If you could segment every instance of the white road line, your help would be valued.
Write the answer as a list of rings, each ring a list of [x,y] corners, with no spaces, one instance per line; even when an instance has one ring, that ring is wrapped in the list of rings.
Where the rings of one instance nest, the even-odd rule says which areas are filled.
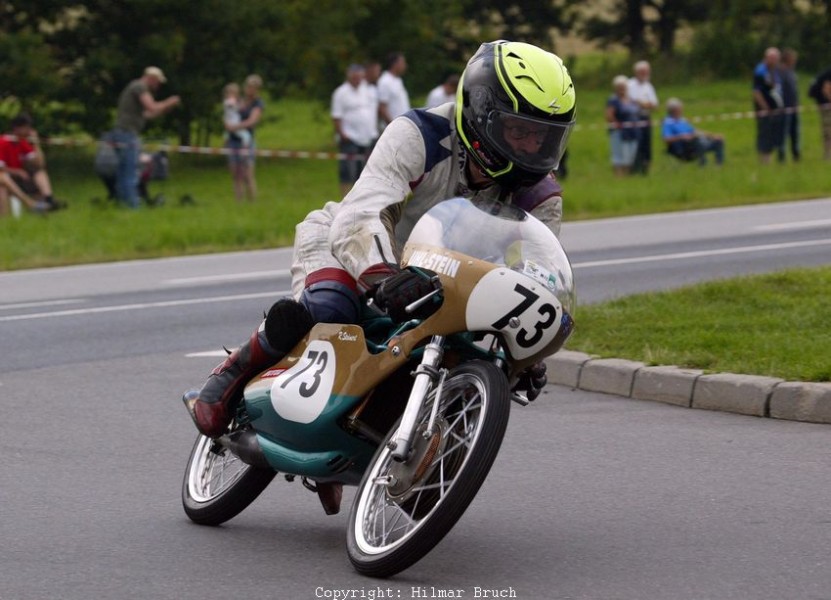
[[[229,355],[224,350],[220,349],[221,350],[216,350],[199,352],[189,353],[184,356],[190,358],[213,357],[225,357]]]
[[[281,270],[259,271],[240,273],[217,275],[202,276],[183,278],[177,278],[165,280],[164,283],[170,285],[186,285],[202,283],[209,283],[248,280],[267,279],[290,276],[291,272],[287,269]]]
[[[740,247],[658,255],[634,257],[583,262],[572,264],[574,269],[651,262],[677,260],[702,257],[757,252],[795,248],[827,245],[831,245],[831,239],[826,240],[813,240],[794,242]]]
[[[109,306],[66,310],[0,317],[0,322],[28,320],[43,318],[60,317],[157,308],[246,300],[262,298],[277,298],[291,294],[290,290],[228,296],[223,296]],[[826,240],[811,240],[785,243],[750,246],[668,254],[582,262],[573,264],[574,269],[650,262],[679,260],[683,259],[767,251],[827,245],[831,245],[831,239]]]
[[[0,310],[10,310],[28,308],[34,308],[46,306],[77,304],[85,301],[85,299],[64,299],[62,300],[54,300],[46,301],[11,304],[0,304]]]
[[[285,290],[279,291],[227,296],[209,297],[156,302],[140,303],[67,310],[0,317],[0,322],[27,320],[46,318],[84,315],[114,312],[140,310],[221,302],[237,301],[264,298],[271,298],[275,299],[292,293]]]
[[[802,229],[807,229],[831,225],[831,219],[823,219],[817,220],[765,225],[763,225],[752,228],[757,231],[778,231]]]

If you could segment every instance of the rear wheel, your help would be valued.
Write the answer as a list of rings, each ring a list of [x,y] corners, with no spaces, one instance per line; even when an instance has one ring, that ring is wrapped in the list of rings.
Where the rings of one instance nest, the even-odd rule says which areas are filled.
[[[395,427],[377,452],[365,474],[354,500],[348,524],[347,550],[353,566],[363,574],[375,577],[387,577],[406,569],[427,554],[446,534],[461,516],[475,496],[493,464],[505,433],[510,411],[510,392],[506,376],[492,363],[473,361],[451,370],[444,383],[434,433],[425,437],[434,391],[422,411],[410,459],[402,464],[394,461],[386,444],[395,432]]]
[[[254,501],[276,475],[275,471],[256,468],[243,462],[228,450],[210,438],[200,435],[194,444],[183,480],[182,497],[185,512],[192,521],[205,525],[218,525],[233,518]]]

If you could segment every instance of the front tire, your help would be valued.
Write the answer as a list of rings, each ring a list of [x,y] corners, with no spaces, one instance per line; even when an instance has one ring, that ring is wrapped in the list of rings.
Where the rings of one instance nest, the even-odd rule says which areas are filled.
[[[183,480],[182,497],[184,511],[191,520],[198,524],[214,526],[226,522],[237,515],[254,501],[269,484],[276,475],[275,471],[256,468],[243,462],[236,456],[210,438],[200,435],[193,446]]]
[[[427,401],[420,417],[411,458],[404,463],[394,462],[387,444],[397,429],[392,430],[378,450],[364,476],[353,503],[348,524],[347,549],[350,560],[358,572],[373,577],[387,577],[406,569],[427,554],[449,531],[461,516],[475,496],[493,464],[503,439],[510,413],[510,392],[507,378],[495,365],[482,361],[472,361],[450,371],[444,382],[437,420],[437,432],[428,439],[422,435],[429,420],[432,401]],[[435,389],[428,398],[434,398]]]

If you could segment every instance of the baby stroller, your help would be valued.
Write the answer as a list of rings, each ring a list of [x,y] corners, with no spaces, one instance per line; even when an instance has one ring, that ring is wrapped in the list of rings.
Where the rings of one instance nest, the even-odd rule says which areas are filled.
[[[167,180],[169,173],[169,160],[166,151],[158,151],[154,153],[140,153],[138,168],[138,188],[139,196],[148,206],[155,207],[163,205],[165,201],[164,195],[160,193],[151,197],[148,188],[148,182],[152,180]],[[111,132],[104,133],[99,142],[94,163],[94,170],[107,188],[108,200],[116,201],[116,175],[118,159]]]

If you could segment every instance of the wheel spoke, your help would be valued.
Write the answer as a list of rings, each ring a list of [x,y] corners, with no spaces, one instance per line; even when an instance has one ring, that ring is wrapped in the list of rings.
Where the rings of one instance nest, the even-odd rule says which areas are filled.
[[[455,482],[455,478],[447,481],[442,481],[435,483],[430,484],[426,484],[412,488],[412,491],[424,491],[432,489],[440,489],[443,491],[451,486]]]
[[[234,485],[239,478],[243,475],[249,467],[228,451],[217,453],[211,450],[211,446],[208,439],[198,450],[199,458],[191,479],[191,493],[196,501],[207,501],[218,496]]]
[[[421,462],[403,467],[393,466],[390,452],[384,449],[374,464],[357,500],[357,511],[354,531],[356,544],[367,555],[380,555],[397,549],[430,528],[430,523],[444,502],[456,502],[456,488],[468,478],[468,463],[478,446],[478,438],[489,417],[491,399],[487,380],[483,380],[476,371],[461,374],[447,380],[440,398],[436,398],[434,390],[422,408],[418,422],[422,432],[437,401],[439,440],[421,441],[414,459]],[[394,472],[396,478],[393,486],[391,477]]]

